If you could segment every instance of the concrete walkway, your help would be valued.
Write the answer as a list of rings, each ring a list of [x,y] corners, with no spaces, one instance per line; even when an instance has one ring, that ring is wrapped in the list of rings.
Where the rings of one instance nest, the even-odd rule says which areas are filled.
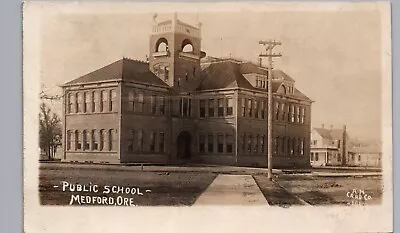
[[[252,176],[248,175],[231,175],[219,174],[215,179],[211,185],[202,193],[195,203],[195,205],[208,205],[206,204],[215,205],[268,205],[268,203],[261,191],[254,180]]]

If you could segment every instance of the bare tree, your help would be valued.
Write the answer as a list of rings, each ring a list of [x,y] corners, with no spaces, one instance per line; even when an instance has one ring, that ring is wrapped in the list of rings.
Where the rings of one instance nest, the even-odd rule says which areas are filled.
[[[42,150],[44,150],[49,160],[53,158],[56,151],[57,147],[61,145],[62,135],[61,120],[57,114],[51,112],[51,109],[44,103],[40,104],[39,122],[40,120],[39,131],[39,145]]]

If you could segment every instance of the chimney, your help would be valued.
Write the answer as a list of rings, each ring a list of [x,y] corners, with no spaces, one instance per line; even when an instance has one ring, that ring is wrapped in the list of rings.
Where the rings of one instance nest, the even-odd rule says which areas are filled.
[[[324,124],[323,125],[322,123],[321,128],[324,129]]]

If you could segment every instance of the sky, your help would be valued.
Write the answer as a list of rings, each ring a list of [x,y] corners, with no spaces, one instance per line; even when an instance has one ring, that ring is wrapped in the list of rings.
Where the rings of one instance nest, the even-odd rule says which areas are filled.
[[[328,129],[332,124],[336,129],[346,124],[350,136],[362,140],[379,140],[381,131],[381,25],[379,11],[360,11],[279,11],[261,12],[257,11],[223,12],[178,13],[178,19],[190,24],[202,23],[202,50],[211,56],[233,57],[256,61],[263,48],[258,44],[259,40],[276,39],[283,43],[274,50],[284,55],[274,60],[274,67],[282,70],[294,79],[296,87],[314,101],[312,105],[312,127],[320,127],[323,123]],[[144,60],[149,53],[149,38],[153,21],[153,13],[119,14],[86,14],[60,13],[45,17],[41,26],[41,61],[42,89],[49,94],[60,94],[62,89],[57,86],[125,57]],[[172,14],[159,13],[156,20],[161,21],[172,18]],[[58,113],[61,109],[61,103],[54,101],[50,104]]]

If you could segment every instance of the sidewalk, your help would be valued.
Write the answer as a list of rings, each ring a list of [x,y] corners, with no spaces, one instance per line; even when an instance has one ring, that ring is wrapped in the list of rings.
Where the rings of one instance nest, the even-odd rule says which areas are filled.
[[[118,171],[130,171],[153,172],[208,172],[222,174],[250,175],[261,174],[267,174],[267,168],[236,167],[232,166],[218,166],[206,165],[190,166],[180,165],[182,166],[170,165],[166,166],[160,165],[133,165],[109,164],[93,164],[71,163],[41,163],[39,168],[44,169],[55,170],[68,168],[71,169],[93,169],[97,170]],[[279,173],[281,170],[273,169],[273,173]]]
[[[260,205],[268,205],[268,203],[251,175],[224,175],[222,174],[217,176],[217,177],[213,182],[200,196],[195,203],[195,205]]]
[[[94,164],[85,163],[47,162],[45,163],[40,163],[40,169],[58,170],[59,169],[89,169],[111,171],[124,171],[147,172],[173,172],[177,173],[182,172],[182,173],[195,172],[204,172],[221,174],[242,175],[265,175],[268,173],[267,168],[237,167],[233,166],[203,165],[198,164],[196,165],[171,165],[137,164],[133,165],[115,164],[102,164],[92,163]],[[332,177],[366,176],[379,176],[383,173],[375,171],[366,171],[360,172],[360,170],[356,171],[352,171],[338,172],[333,170],[331,171],[325,171],[309,169],[305,170],[293,169],[273,169],[273,174],[279,175],[280,174],[298,176],[309,176]]]

